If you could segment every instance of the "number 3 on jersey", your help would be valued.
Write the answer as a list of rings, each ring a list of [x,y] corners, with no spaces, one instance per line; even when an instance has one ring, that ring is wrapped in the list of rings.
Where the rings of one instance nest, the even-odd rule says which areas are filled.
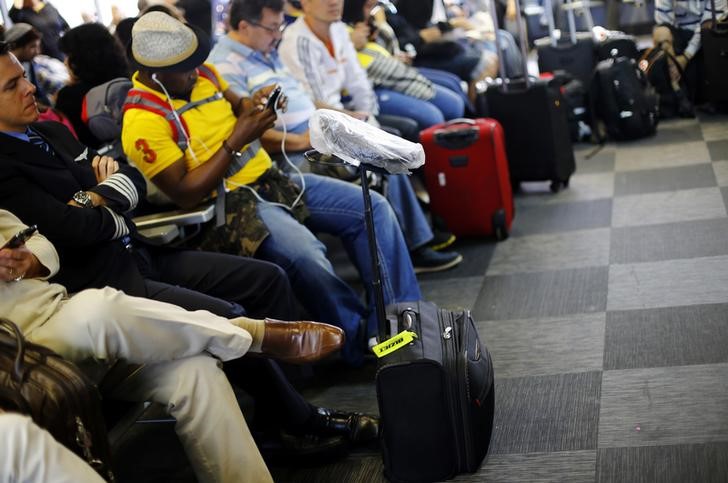
[[[151,149],[145,139],[138,139],[135,143],[135,147],[137,151],[141,151],[144,155],[142,160],[148,163],[152,163],[156,160],[157,156],[155,151]]]

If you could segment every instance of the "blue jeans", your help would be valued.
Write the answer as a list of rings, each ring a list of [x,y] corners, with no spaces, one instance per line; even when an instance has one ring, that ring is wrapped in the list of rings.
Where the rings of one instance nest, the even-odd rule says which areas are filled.
[[[421,247],[433,239],[434,235],[425,215],[416,197],[416,195],[407,175],[401,174],[389,175],[385,195],[391,206],[396,216],[404,236],[408,249],[411,251]]]
[[[307,220],[305,226],[299,223],[283,208],[267,203],[258,203],[258,213],[270,233],[258,250],[256,256],[277,264],[285,270],[300,301],[314,318],[343,328],[346,334],[346,343],[342,351],[343,359],[354,366],[362,362],[364,348],[357,337],[361,319],[367,319],[367,335],[372,336],[377,333],[377,321],[371,289],[373,278],[365,224],[362,191],[355,185],[335,179],[305,173],[305,200],[311,215]],[[372,202],[385,303],[419,300],[421,296],[408,251],[397,220],[388,202],[380,194],[372,193]],[[368,309],[354,290],[336,275],[330,262],[326,257],[326,248],[312,232],[324,232],[340,237],[349,256],[359,271],[367,291]],[[291,176],[292,181],[299,183],[298,176]]]
[[[472,112],[474,110],[467,95],[463,90],[461,84],[461,79],[456,75],[450,72],[442,70],[423,67],[417,67],[418,72],[433,83],[440,86],[444,87],[458,95],[463,101],[464,106]]]
[[[380,113],[384,114],[401,116],[410,118],[416,121],[420,130],[425,129],[433,125],[442,123],[446,120],[462,117],[464,113],[464,102],[460,96],[444,87],[435,84],[435,97],[429,101],[418,99],[398,92],[383,88],[376,88],[375,92],[379,101]]]
[[[385,196],[389,202],[395,214],[406,242],[407,247],[411,251],[421,247],[433,239],[434,235],[407,175],[399,174],[397,175],[388,175]],[[290,161],[299,168],[307,162],[304,157],[302,152],[287,153]],[[275,154],[270,156],[277,162],[279,167],[290,175],[292,171],[281,154]],[[296,179],[297,175],[293,174],[291,178]]]

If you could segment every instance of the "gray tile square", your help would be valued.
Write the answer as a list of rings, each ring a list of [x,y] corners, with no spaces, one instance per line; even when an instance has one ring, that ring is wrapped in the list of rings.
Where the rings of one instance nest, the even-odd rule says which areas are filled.
[[[656,146],[661,146],[667,144],[673,144],[698,141],[703,141],[703,136],[701,127],[696,119],[671,119],[661,121],[654,136],[648,137],[633,141],[621,142],[618,145],[618,150],[625,147],[636,148],[634,147],[646,148]]]
[[[724,161],[728,160],[728,138],[727,140],[713,141],[707,142],[707,146],[709,151],[711,160],[714,161]]]
[[[618,196],[631,195],[667,191],[673,191],[700,188],[713,187],[717,185],[713,166],[709,164],[699,164],[699,165],[617,173],[615,177],[614,194]]]
[[[542,271],[607,265],[609,260],[610,228],[599,228],[591,230],[574,231],[563,233],[545,234],[517,237],[512,237],[498,244],[487,272],[488,276],[515,273],[538,272]]]
[[[625,196],[614,198],[612,221],[612,227],[636,226],[725,217],[726,211],[719,189],[715,188],[705,188]]]
[[[564,316],[514,320],[482,321],[476,322],[482,340],[488,347],[492,357],[496,376],[500,378],[518,377],[602,370],[604,343],[605,313],[593,313]]]
[[[728,364],[711,364],[673,367],[604,371],[602,378],[599,423],[599,447],[652,446],[698,443],[723,442],[728,441],[728,392],[725,385],[728,380]]]
[[[625,146],[618,149],[616,154],[615,171],[632,171],[691,165],[710,162],[710,156],[705,142],[697,141],[665,145],[651,146]]]
[[[556,316],[581,313],[604,312],[606,305],[606,286],[608,279],[608,269],[604,266],[587,268],[544,272],[538,273],[492,276],[486,276],[480,295],[473,311],[476,320],[498,320]]]
[[[719,256],[690,259],[685,259],[635,264],[614,264],[609,267],[609,284],[607,310],[609,311],[682,306],[728,302],[728,256]]]
[[[705,141],[728,140],[728,119],[725,115],[719,118],[715,118],[708,120],[701,120],[701,128],[703,135]]]
[[[703,444],[618,448],[607,448],[598,450],[597,463],[597,483],[643,482],[678,483],[696,482],[705,483],[725,483],[728,478],[728,442]]]
[[[575,156],[577,169],[576,174],[586,174],[606,172],[614,172],[616,150],[613,145],[608,145],[601,149],[597,150],[598,146],[590,145],[585,145],[585,147],[580,149],[575,149]]]
[[[569,202],[594,200],[613,197],[614,191],[614,180],[615,176],[613,172],[603,172],[599,173],[578,173],[572,176],[569,187],[561,190],[557,193],[552,193],[549,188],[551,182],[521,183],[521,191],[516,194],[516,201],[519,206],[529,206]]]
[[[689,221],[685,222],[635,227],[611,228],[610,263],[620,264],[657,261],[684,258],[691,258],[724,255],[728,255],[728,219],[723,218]]]
[[[522,205],[517,202],[516,213],[512,227],[511,236],[519,236],[543,233],[557,233],[566,231],[581,230],[593,228],[606,227],[610,225],[612,213],[612,199],[602,199],[601,200],[551,204],[543,205]]]
[[[728,187],[724,187],[722,188],[721,189],[721,194],[723,198],[726,209],[728,212]]]
[[[517,453],[532,453],[596,449],[600,390],[601,372],[579,373],[537,377],[497,379],[495,388],[496,404],[495,424],[491,444],[492,454]]]
[[[728,304],[710,304],[693,306],[627,311],[608,312],[606,320],[606,332],[604,348],[604,370],[668,366],[680,366],[728,362]]]
[[[584,451],[570,451],[547,453],[509,454],[494,454],[488,456],[485,463],[477,473],[471,475],[467,474],[461,475],[450,481],[461,483],[482,482],[511,483],[581,483],[595,480],[596,450],[586,450]]]
[[[718,186],[724,187],[728,185],[728,161],[717,161],[712,163],[712,165]]]
[[[463,309],[470,309],[474,306],[481,289],[484,277],[480,277],[465,277],[453,279],[431,280],[425,280],[420,282],[420,286],[423,298],[439,305],[440,307],[452,310]]]

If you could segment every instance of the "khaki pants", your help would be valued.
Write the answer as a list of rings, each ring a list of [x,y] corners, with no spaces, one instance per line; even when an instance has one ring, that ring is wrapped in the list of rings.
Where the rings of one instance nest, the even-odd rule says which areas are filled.
[[[192,464],[198,480],[202,482],[258,482],[273,481],[253,440],[219,361],[210,354],[224,361],[240,357],[248,350],[251,342],[250,335],[223,318],[206,311],[189,312],[170,304],[129,296],[112,288],[85,290],[68,299],[48,321],[28,334],[29,340],[49,347],[73,362],[83,362],[89,359],[112,361],[118,359],[144,366],[129,377],[115,390],[114,396],[131,401],[152,401],[164,405],[176,420],[176,431]]]

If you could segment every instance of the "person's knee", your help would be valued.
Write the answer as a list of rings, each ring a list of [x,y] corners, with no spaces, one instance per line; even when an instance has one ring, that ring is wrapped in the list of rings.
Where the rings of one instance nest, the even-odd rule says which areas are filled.
[[[653,42],[655,46],[661,45],[673,45],[673,36],[672,32],[670,28],[664,25],[658,25],[653,28]]]

